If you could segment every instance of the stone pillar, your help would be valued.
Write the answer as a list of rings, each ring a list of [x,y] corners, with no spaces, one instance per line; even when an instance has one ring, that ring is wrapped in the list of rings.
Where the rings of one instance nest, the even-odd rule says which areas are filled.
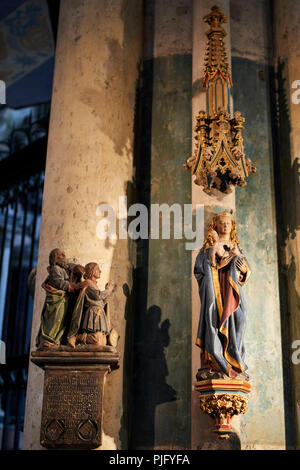
[[[296,350],[299,346],[300,334],[300,272],[299,267],[300,245],[300,191],[299,176],[300,142],[300,106],[299,95],[300,73],[300,54],[299,50],[300,32],[299,28],[300,16],[300,3],[294,0],[275,0],[273,8],[273,21],[275,56],[275,63],[277,71],[277,79],[279,122],[279,150],[277,171],[281,187],[281,207],[278,215],[281,219],[281,231],[279,239],[280,247],[280,258],[283,294],[285,302],[284,309],[284,323],[289,325],[289,330],[284,338],[286,349],[292,357],[287,357],[286,368],[291,370],[291,397],[288,401],[288,407],[292,406],[294,437],[294,446],[300,450],[300,367]]]
[[[102,240],[97,237],[97,225],[100,219],[97,208],[102,202],[117,206],[119,196],[127,194],[133,184],[134,122],[135,97],[142,38],[142,2],[138,0],[125,1],[119,0],[62,0],[61,4],[47,157],[34,310],[31,348],[34,349],[45,294],[40,287],[47,274],[48,256],[51,249],[58,247],[65,250],[67,258],[75,258],[83,265],[91,261],[99,262],[102,272],[100,283],[101,290],[109,279],[115,280],[119,286],[111,302],[111,321],[120,334],[118,349],[120,356],[120,369],[107,377],[103,424],[104,434],[102,449],[127,447],[127,431],[123,405],[126,386],[123,382],[124,344],[126,323],[124,315],[126,308],[127,297],[123,294],[122,285],[126,283],[131,290],[134,253],[127,240]],[[30,364],[27,394],[24,436],[24,449],[39,449],[42,402],[43,373],[35,364]]]
[[[216,441],[216,437],[212,430],[214,424],[212,419],[201,412],[199,404],[199,394],[194,390],[194,386],[197,372],[200,366],[200,352],[199,348],[195,346],[200,310],[200,303],[198,285],[193,273],[194,263],[199,250],[193,251],[192,260],[192,374],[191,378],[192,382],[192,410],[191,414],[192,418],[191,425],[192,429],[191,444],[191,449],[217,448],[221,448],[221,443]],[[196,116],[200,110],[206,110],[206,94],[205,90],[202,86],[202,80],[204,73],[204,61],[206,42],[207,38],[205,33],[210,28],[207,24],[203,22],[203,17],[210,12],[212,7],[217,3],[213,0],[209,0],[205,2],[194,0],[193,5],[193,82],[192,123],[194,128],[196,121]],[[212,195],[205,194],[200,186],[198,186],[192,182],[192,202],[194,212],[198,203],[204,205],[204,230],[206,230],[209,223],[215,213],[232,209],[235,211],[235,189],[230,195],[223,194],[213,189]],[[224,39],[229,65],[231,64],[230,21],[230,4],[229,0],[223,0],[218,2],[218,7],[227,17],[227,23],[222,25],[227,33]],[[227,441],[223,446],[228,446]],[[236,417],[233,421],[234,426]],[[194,133],[192,129],[193,137]]]
[[[137,311],[136,332],[136,356],[134,390],[134,404],[132,430],[132,448],[145,449],[190,449],[190,386],[191,348],[190,344],[191,322],[191,303],[190,264],[191,252],[185,249],[186,238],[175,239],[173,216],[160,213],[160,219],[171,225],[170,239],[163,239],[161,227],[158,240],[152,233],[147,248],[147,256],[143,263],[139,260],[139,276],[142,281],[137,294],[142,297]],[[189,0],[146,0],[145,5],[145,32],[143,114],[145,128],[142,137],[144,146],[140,161],[145,166],[142,190],[149,188],[148,201],[152,211],[155,205],[179,206],[179,210],[191,202],[190,175],[182,166],[191,153],[191,129],[192,58],[191,54],[192,4]]]

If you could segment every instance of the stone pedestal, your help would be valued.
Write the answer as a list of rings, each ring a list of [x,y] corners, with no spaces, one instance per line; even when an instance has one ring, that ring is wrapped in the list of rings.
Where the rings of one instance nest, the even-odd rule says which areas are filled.
[[[248,410],[248,395],[251,389],[250,383],[242,380],[230,379],[208,379],[195,382],[195,391],[200,393],[200,409],[212,417],[216,419],[216,426],[215,430],[219,435],[220,438],[230,438],[228,433],[232,432],[231,423],[231,419],[234,415],[245,414]]]
[[[119,353],[112,346],[102,346],[98,347],[84,346],[75,350],[62,346],[54,350],[33,351],[31,355],[31,361],[45,370],[44,383],[44,388],[40,438],[41,445],[47,448],[86,449],[93,449],[99,447],[102,443],[102,422],[104,387],[106,374],[114,367],[118,367]]]

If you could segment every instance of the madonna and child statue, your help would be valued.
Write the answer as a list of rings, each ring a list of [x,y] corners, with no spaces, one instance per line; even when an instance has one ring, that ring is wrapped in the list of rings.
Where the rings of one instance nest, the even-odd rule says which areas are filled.
[[[237,235],[236,222],[232,217],[232,212],[224,212],[214,216],[209,226],[203,246],[196,259],[194,270],[194,274],[198,282],[201,307],[196,343],[200,350],[200,356],[201,364],[197,376],[198,381],[210,379],[225,379],[250,380],[246,372],[244,338],[246,322],[246,311],[243,290],[251,272]]]

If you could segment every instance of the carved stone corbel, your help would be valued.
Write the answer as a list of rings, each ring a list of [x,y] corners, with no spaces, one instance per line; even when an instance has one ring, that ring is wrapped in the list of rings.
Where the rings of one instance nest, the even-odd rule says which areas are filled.
[[[220,438],[229,438],[229,434],[232,430],[231,425],[231,419],[234,415],[245,414],[248,410],[248,395],[251,389],[250,383],[246,381],[233,379],[210,379],[198,381],[195,384],[195,390],[199,392],[200,396],[200,409],[205,413],[215,419],[216,426],[215,430],[218,434]]]

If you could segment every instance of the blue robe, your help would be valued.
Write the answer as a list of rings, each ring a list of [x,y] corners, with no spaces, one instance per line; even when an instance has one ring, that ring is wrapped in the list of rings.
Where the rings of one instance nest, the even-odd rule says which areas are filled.
[[[244,361],[245,353],[244,340],[244,336],[246,324],[246,312],[243,291],[243,286],[248,279],[251,271],[245,259],[242,259],[248,268],[248,272],[244,276],[242,281],[239,280],[239,272],[235,265],[235,263],[239,256],[235,256],[225,268],[220,268],[227,270],[223,275],[223,279],[226,279],[226,284],[236,302],[235,308],[232,312],[227,310],[226,318],[224,318],[223,311],[225,294],[224,289],[220,283],[220,277],[217,268],[210,266],[209,253],[209,249],[204,253],[204,246],[200,251],[196,259],[194,270],[194,274],[198,282],[201,306],[196,345],[201,348],[203,362],[209,365],[213,370],[220,371],[232,377],[245,371],[248,368]]]

